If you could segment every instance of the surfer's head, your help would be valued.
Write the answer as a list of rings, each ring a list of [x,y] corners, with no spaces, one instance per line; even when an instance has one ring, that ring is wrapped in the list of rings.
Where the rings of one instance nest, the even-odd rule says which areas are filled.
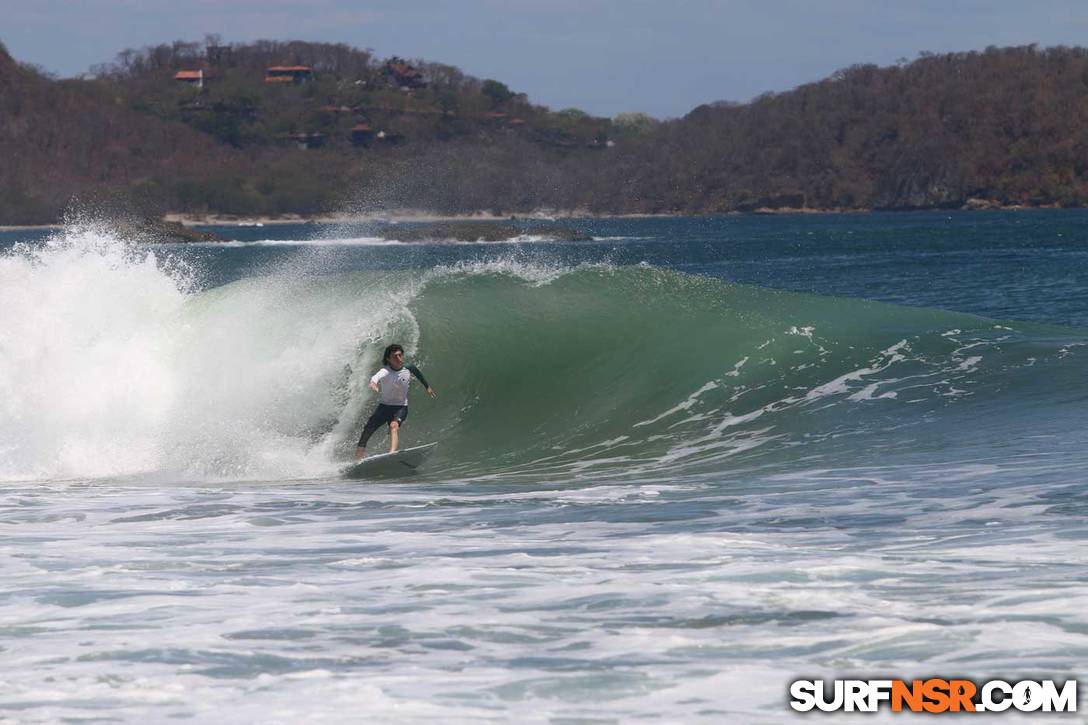
[[[402,366],[404,353],[402,345],[397,344],[391,344],[386,347],[383,356],[383,364],[398,370]]]

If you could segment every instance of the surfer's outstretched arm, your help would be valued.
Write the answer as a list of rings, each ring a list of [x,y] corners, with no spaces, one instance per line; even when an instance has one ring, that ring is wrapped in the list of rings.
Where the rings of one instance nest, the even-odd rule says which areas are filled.
[[[426,387],[426,391],[430,397],[434,398],[436,397],[436,393],[432,387],[431,387],[422,373],[417,367],[411,364],[405,366],[410,372],[414,376]]]

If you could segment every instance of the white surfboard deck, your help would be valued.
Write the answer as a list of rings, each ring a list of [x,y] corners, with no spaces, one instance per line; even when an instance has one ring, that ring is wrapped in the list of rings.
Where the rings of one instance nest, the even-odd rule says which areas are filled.
[[[423,445],[399,450],[393,453],[380,454],[367,457],[344,468],[342,474],[345,478],[354,479],[364,479],[397,477],[411,474],[420,466],[424,459],[438,443],[430,443]]]

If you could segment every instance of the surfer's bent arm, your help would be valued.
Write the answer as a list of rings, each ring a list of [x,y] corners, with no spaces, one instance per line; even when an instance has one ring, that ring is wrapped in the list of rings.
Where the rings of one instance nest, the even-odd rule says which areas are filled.
[[[436,395],[433,389],[429,384],[426,379],[418,368],[411,364],[405,366],[413,376],[415,376],[425,386],[428,393],[432,398]]]
[[[378,384],[380,380],[390,373],[384,366],[371,378],[368,387],[375,392],[381,392]]]

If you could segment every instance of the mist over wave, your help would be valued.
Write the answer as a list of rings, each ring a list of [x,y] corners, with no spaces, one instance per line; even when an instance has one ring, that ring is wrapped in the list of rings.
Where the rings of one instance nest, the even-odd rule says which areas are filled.
[[[286,277],[243,280],[223,288],[198,291],[187,271],[149,251],[135,249],[97,231],[59,237],[41,249],[19,248],[0,261],[0,301],[4,339],[0,357],[0,384],[4,398],[2,474],[8,478],[98,477],[161,471],[222,478],[274,474],[297,476],[329,468],[329,434],[336,430],[336,413],[352,410],[343,393],[354,382],[346,372],[354,361],[365,362],[365,341],[392,330],[412,338],[414,326],[408,313],[387,286],[332,287],[327,280]]]
[[[1042,328],[1002,324],[970,315],[745,287],[653,267],[557,266],[503,259],[414,270],[306,275],[285,269],[202,290],[195,271],[175,257],[127,245],[104,231],[83,228],[61,233],[41,247],[18,246],[0,259],[0,479],[41,480],[159,474],[196,480],[251,479],[281,480],[334,475],[350,451],[374,400],[365,383],[379,363],[379,350],[390,341],[402,342],[440,390],[437,403],[416,395],[405,437],[409,442],[442,441],[432,475],[600,477],[706,472],[737,465],[787,465],[792,458],[821,459],[840,465],[885,446],[936,445],[942,428],[925,425],[956,420],[956,401],[968,411],[983,409],[1012,384],[1042,394],[1029,378],[1045,365],[1061,367],[1071,348]]]

